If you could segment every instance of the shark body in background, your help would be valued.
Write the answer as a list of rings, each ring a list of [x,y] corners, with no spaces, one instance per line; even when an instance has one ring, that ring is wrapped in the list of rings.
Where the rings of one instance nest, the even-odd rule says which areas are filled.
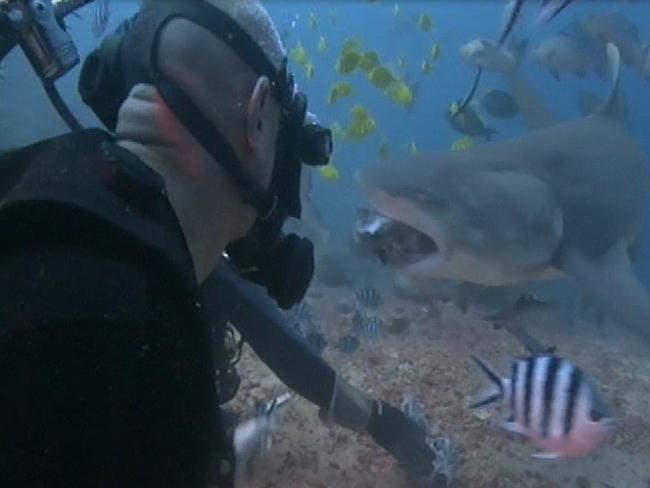
[[[384,260],[409,276],[424,279],[450,279],[491,286],[508,285],[569,276],[619,322],[650,336],[650,298],[634,275],[629,258],[639,243],[644,207],[649,189],[648,161],[642,146],[627,130],[624,119],[625,105],[619,89],[620,56],[616,47],[610,44],[608,48],[609,67],[614,81],[609,97],[597,112],[587,117],[534,131],[525,136],[460,152],[441,153],[398,161],[380,161],[363,169],[357,176],[372,205],[385,216],[418,231],[419,239],[399,239],[412,244],[413,252],[406,252],[407,247],[383,249]],[[428,238],[428,244],[423,244],[422,235]]]

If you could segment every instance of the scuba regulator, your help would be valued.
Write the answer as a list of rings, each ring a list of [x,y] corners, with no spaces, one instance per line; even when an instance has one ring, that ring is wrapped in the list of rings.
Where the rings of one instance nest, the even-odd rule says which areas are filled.
[[[53,106],[71,130],[76,130],[82,127],[66,106],[56,88],[54,82],[69,72],[80,61],[77,49],[70,35],[65,29],[64,16],[93,0],[62,0],[55,5],[51,0],[0,0],[0,59],[18,43],[40,80]]]

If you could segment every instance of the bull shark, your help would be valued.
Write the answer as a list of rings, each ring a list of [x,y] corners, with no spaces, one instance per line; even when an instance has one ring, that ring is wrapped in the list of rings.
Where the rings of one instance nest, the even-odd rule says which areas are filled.
[[[359,171],[356,176],[371,204],[400,230],[400,246],[389,248],[393,254],[384,253],[383,258],[412,279],[449,279],[489,286],[504,286],[562,277],[570,277],[615,320],[650,337],[650,298],[634,275],[630,261],[638,247],[644,208],[649,188],[648,160],[641,145],[627,130],[623,97],[620,92],[620,56],[617,48],[609,43],[607,50],[612,86],[609,96],[597,111],[581,119],[559,123],[510,140],[487,144],[465,151],[424,155],[397,161],[379,161]],[[404,228],[408,228],[419,237],[405,239]]]

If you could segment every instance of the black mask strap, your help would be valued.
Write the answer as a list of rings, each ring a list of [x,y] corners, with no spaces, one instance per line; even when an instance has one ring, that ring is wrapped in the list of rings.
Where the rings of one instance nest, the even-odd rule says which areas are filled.
[[[248,33],[243,29],[226,14],[217,8],[202,2],[179,2],[179,12],[172,13],[161,22],[153,40],[151,58],[151,68],[153,81],[163,99],[180,121],[215,161],[219,163],[243,194],[244,202],[255,208],[261,221],[271,217],[278,207],[278,196],[263,189],[245,169],[240,162],[231,146],[185,93],[160,71],[158,63],[160,34],[167,23],[176,18],[184,18],[205,28],[225,42],[260,76],[269,77],[273,94],[283,106],[289,96],[287,83],[281,80],[284,70],[278,73],[261,49]]]
[[[243,201],[255,208],[261,220],[268,219],[276,210],[278,199],[277,195],[270,194],[257,184],[249,173],[240,163],[232,148],[214,127],[207,117],[197,108],[189,97],[169,79],[158,77],[154,82],[162,98],[182,124],[217,163],[221,165],[231,179],[239,188],[242,193]]]

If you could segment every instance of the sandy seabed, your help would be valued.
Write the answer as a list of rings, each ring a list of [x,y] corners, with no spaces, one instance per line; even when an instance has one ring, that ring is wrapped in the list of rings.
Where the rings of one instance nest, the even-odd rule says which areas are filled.
[[[511,356],[527,353],[513,336],[472,312],[463,312],[453,305],[438,302],[422,305],[387,297],[380,311],[387,322],[396,313],[409,318],[410,327],[401,335],[386,334],[378,340],[361,340],[361,348],[349,355],[331,347],[339,337],[351,333],[349,322],[340,311],[354,306],[354,296],[348,288],[333,289],[315,286],[307,297],[328,341],[323,356],[352,383],[376,397],[399,406],[407,394],[414,393],[425,407],[435,431],[452,439],[459,448],[461,460],[453,486],[460,488],[502,487],[531,488],[575,487],[582,488],[648,488],[650,484],[650,345],[641,343],[630,333],[611,324],[597,326],[584,320],[576,320],[571,326],[550,308],[532,309],[517,318],[543,344],[557,346],[557,354],[571,360],[590,374],[615,414],[623,419],[623,427],[610,441],[588,457],[561,461],[545,461],[531,458],[535,446],[500,429],[497,425],[501,414],[497,411],[472,412],[467,407],[485,385],[485,380],[470,358],[475,354],[506,372]],[[319,420],[317,408],[299,397],[284,411],[274,441],[274,446],[251,486],[255,488],[405,488],[410,486],[392,457],[375,444],[369,436],[326,426]],[[247,347],[239,369],[243,379],[242,387],[233,407],[242,411],[251,411],[255,404],[288,390]]]

